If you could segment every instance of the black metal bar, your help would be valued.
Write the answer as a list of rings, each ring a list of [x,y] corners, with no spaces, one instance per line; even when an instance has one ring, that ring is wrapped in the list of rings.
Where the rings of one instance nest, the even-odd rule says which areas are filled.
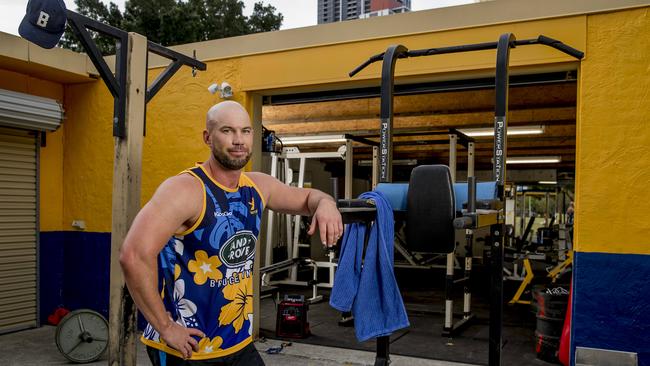
[[[369,65],[375,62],[383,59],[384,55],[384,53],[379,54],[371,56],[368,60],[367,60],[349,73],[349,76],[352,77]]]
[[[69,10],[66,15],[74,32],[92,61],[114,98],[113,136],[124,138],[126,134],[125,118],[126,114],[126,73],[128,33],[120,29],[99,22]],[[148,41],[148,51],[172,60],[171,64],[161,73],[147,90],[145,103],[149,102],[181,66],[186,65],[190,66],[194,69],[205,70],[206,66],[204,63],[155,43]],[[116,53],[115,76],[114,76],[89,33],[87,29],[93,30],[116,39]]]
[[[453,53],[468,52],[493,49],[498,48],[498,42],[486,42],[482,43],[472,44],[413,50],[407,52],[400,56],[400,58],[411,57],[418,57]],[[543,44],[557,49],[569,55],[578,59],[583,59],[584,53],[569,46],[559,41],[545,36],[541,35],[535,39],[529,39],[517,41],[513,39],[513,46],[537,44]],[[348,74],[352,77],[369,65],[382,59],[382,53],[371,57]]]
[[[448,145],[450,141],[440,140],[415,140],[413,141],[399,141],[395,142],[392,144],[394,147],[399,146],[404,146],[425,145]]]
[[[490,290],[490,306],[489,329],[489,366],[501,366],[502,336],[503,300],[503,259],[504,255],[503,244],[503,224],[495,224],[490,226],[490,238],[491,242],[490,259],[491,283]]]
[[[128,47],[128,35],[126,32],[123,37],[116,42],[115,70],[115,74],[118,80],[118,96],[114,97],[113,137],[114,136],[122,138],[126,137],[126,115],[127,83],[126,81],[127,77]]]
[[[498,43],[497,50],[495,85],[496,86],[494,147],[493,152],[494,163],[493,178],[497,181],[498,193],[500,200],[505,208],[504,184],[506,176],[507,136],[508,88],[508,72],[510,48],[515,46],[515,38],[513,34],[507,33],[500,36]],[[503,304],[503,280],[504,232],[505,226],[503,222],[491,226],[491,280],[489,342],[489,366],[501,366]]]
[[[467,206],[467,212],[471,213],[475,213],[476,211],[476,177],[472,176],[467,178],[468,199]]]
[[[500,37],[497,53],[495,88],[496,99],[495,103],[494,140],[494,146],[493,155],[494,159],[493,178],[498,184],[503,185],[505,180],[505,163],[507,147],[506,144],[507,117],[508,89],[508,71],[510,47],[513,47],[514,35],[507,33]]]
[[[457,136],[457,140],[460,144],[466,148],[467,148],[469,143],[471,142],[475,142],[475,139],[454,128],[450,128],[448,133],[452,133]]]
[[[84,48],[114,98],[113,136],[122,138],[126,136],[125,120],[126,110],[126,70],[128,42],[128,33],[119,29],[96,21],[68,10],[67,15],[68,20],[74,32]],[[115,76],[114,76],[89,33],[87,29],[91,29],[116,39],[116,49]]]
[[[408,52],[408,57],[414,57],[429,56],[433,55],[453,53],[468,52],[476,51],[493,49],[497,47],[497,42],[487,42],[483,43],[452,46],[426,49],[414,50]]]
[[[367,138],[357,136],[349,134],[345,134],[345,138],[357,142],[365,144],[371,146],[379,146],[379,143],[375,141],[367,139]]]
[[[169,64],[165,70],[160,74],[157,77],[147,89],[146,98],[147,104],[167,82],[183,65],[181,61],[176,60]]]
[[[376,338],[377,345],[376,356],[374,366],[388,366],[390,363],[389,336],[381,336]]]
[[[379,175],[379,182],[392,182],[392,157],[393,153],[392,148],[393,110],[393,93],[395,64],[398,57],[409,50],[401,45],[393,45],[388,48],[383,57],[381,89],[380,124]]]
[[[146,105],[149,101],[149,95],[148,88],[145,94],[145,107],[143,111],[143,137],[146,137],[147,126],[146,109]],[[149,52],[147,52],[145,56],[145,65],[147,65],[147,67],[145,67],[145,87],[147,82],[148,84],[149,70],[148,66],[149,64]]]
[[[451,336],[453,332],[454,325],[453,320],[453,303],[454,281],[454,265],[453,261],[450,265],[449,260],[446,265],[445,280],[445,312],[443,324],[442,336]]]
[[[206,64],[193,58],[188,56],[165,47],[159,44],[149,41],[148,42],[148,51],[158,55],[175,61],[179,61],[183,64],[197,69],[203,71],[207,68]]]
[[[565,53],[577,59],[581,60],[584,56],[584,52],[580,51],[552,38],[544,36],[545,35],[540,35],[537,40],[541,44],[547,45]]]
[[[125,35],[129,35],[126,31],[112,26],[81,15],[70,10],[67,10],[68,21],[71,15],[76,18],[77,21],[83,22],[84,27],[101,33],[115,38],[120,38]]]
[[[87,18],[67,9],[67,14],[68,24],[70,24],[73,31],[85,50],[102,78],[106,84],[113,97],[118,97],[119,89],[118,83],[97,47],[86,29],[89,25],[88,18]],[[109,34],[115,38],[119,39],[122,37]]]
[[[439,131],[412,131],[394,132],[392,136],[419,136],[438,135],[445,136],[449,134],[449,130],[441,130]],[[369,132],[365,134],[355,135],[355,137],[367,138],[368,137],[378,137],[377,133],[370,134]],[[449,140],[444,140],[446,144]]]
[[[153,42],[148,41],[148,51],[171,60],[173,60],[162,73],[158,76],[147,90],[146,102],[149,102],[156,94],[183,65],[186,65],[199,70],[206,70],[206,64],[195,59],[172,50]]]
[[[468,319],[473,317],[471,311],[471,276],[472,270],[473,248],[473,230],[466,230],[466,253],[465,264],[464,277],[468,279],[464,284],[463,292],[464,294],[464,301],[463,318]],[[465,306],[465,301],[469,302],[466,310]]]

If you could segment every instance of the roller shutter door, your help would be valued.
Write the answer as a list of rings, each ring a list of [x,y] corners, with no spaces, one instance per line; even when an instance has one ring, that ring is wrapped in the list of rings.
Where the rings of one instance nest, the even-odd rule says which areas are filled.
[[[63,108],[55,99],[46,98],[0,89],[0,126],[23,129],[43,131],[54,131],[59,127],[63,120]]]
[[[37,302],[37,179],[37,140],[34,134],[27,131],[0,127],[0,333],[36,326],[38,321]]]

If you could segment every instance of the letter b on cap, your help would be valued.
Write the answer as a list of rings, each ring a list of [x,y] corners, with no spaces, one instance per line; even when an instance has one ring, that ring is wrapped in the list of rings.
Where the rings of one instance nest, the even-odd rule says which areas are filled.
[[[50,15],[42,11],[41,10],[39,16],[37,20],[37,25],[44,28],[47,26],[47,23],[50,17]]]

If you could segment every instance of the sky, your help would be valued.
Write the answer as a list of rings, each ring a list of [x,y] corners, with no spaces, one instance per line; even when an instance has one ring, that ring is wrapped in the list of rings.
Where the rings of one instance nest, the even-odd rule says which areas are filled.
[[[245,4],[244,15],[249,15],[252,11],[254,3],[261,1],[266,4],[272,4],[278,11],[284,15],[284,20],[281,29],[288,29],[316,25],[317,21],[317,9],[316,11],[317,0],[243,0]],[[28,0],[0,0],[0,31],[17,35],[18,33],[18,27],[25,13],[25,10]],[[465,4],[475,2],[472,0],[412,0],[412,11]],[[73,0],[64,0],[68,9],[77,9]],[[113,0],[123,11],[125,0]],[[109,4],[110,0],[102,0],[102,2]]]

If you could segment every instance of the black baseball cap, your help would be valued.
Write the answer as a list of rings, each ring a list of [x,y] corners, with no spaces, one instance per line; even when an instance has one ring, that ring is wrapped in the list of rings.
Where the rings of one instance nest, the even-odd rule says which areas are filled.
[[[29,0],[27,5],[26,14],[21,23],[18,30],[20,35],[24,38],[44,48],[52,48],[58,43],[64,32],[67,19],[67,13],[65,4],[63,0]]]

